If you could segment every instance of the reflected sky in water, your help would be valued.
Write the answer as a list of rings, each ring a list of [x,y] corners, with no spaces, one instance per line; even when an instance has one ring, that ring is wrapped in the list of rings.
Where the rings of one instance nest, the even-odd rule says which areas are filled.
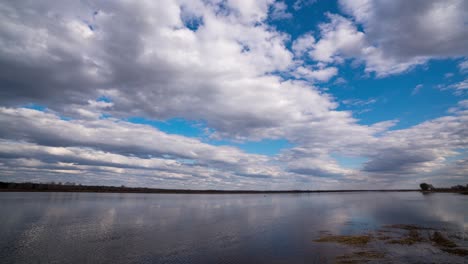
[[[239,194],[208,195],[158,194],[53,193],[0,193],[0,202],[2,210],[0,217],[0,259],[5,263],[214,263],[329,263],[346,249],[312,242],[324,232],[336,234],[358,234],[392,224],[414,224],[466,232],[468,228],[468,196],[453,194],[439,194],[423,195],[418,192],[408,193],[348,193],[243,195]]]

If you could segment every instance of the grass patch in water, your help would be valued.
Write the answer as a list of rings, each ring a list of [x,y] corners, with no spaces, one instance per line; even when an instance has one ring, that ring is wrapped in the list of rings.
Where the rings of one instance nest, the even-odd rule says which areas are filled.
[[[377,239],[380,240],[388,240],[392,238],[393,237],[387,236],[380,235],[382,236],[377,236]]]
[[[468,256],[468,251],[467,249],[459,248],[442,248],[440,249],[448,253],[453,254],[460,256]]]
[[[336,258],[337,262],[338,263],[342,264],[355,263],[362,263],[370,261],[374,259],[381,259],[385,257],[385,253],[381,252],[371,251],[358,251],[360,252],[355,252],[351,254],[343,255]]]
[[[415,225],[403,224],[396,224],[392,225],[387,225],[382,227],[387,228],[393,228],[397,229],[412,230],[432,230],[432,228],[423,227]]]
[[[394,238],[394,236],[389,236],[389,234],[393,234],[394,232],[395,231],[381,230],[377,230],[376,233],[376,239],[379,240],[388,240]]]
[[[356,246],[363,246],[370,242],[372,238],[371,236],[367,235],[346,236],[342,235],[343,236],[326,236],[322,237],[319,239],[315,240],[315,242],[332,242],[349,245]]]
[[[457,244],[445,237],[439,232],[435,231],[431,238],[431,241],[435,243],[437,247],[439,247],[441,250],[446,252],[452,254],[460,256],[468,256],[468,250],[463,248],[457,248]]]
[[[413,245],[413,244],[425,241],[420,235],[418,231],[414,229],[410,229],[407,236],[400,239],[395,239],[388,242],[388,243],[393,244],[409,245]]]
[[[442,247],[444,247],[453,248],[458,246],[453,242],[448,239],[449,238],[444,237],[441,233],[436,231],[431,238],[431,242],[432,240],[437,246]]]
[[[464,257],[468,255],[468,249],[459,247],[452,241],[440,232],[430,228],[421,227],[414,225],[392,225],[385,228],[393,228],[407,230],[407,234],[401,234],[401,232],[397,232],[399,236],[388,236],[384,233],[389,233],[389,231],[381,230],[376,231],[374,236],[370,234],[362,235],[329,235],[324,232],[321,232],[323,236],[316,240],[313,241],[318,242],[325,242],[338,243],[353,246],[359,246],[361,250],[364,250],[368,243],[375,239],[380,240],[384,240],[389,244],[396,244],[410,246],[417,243],[423,243],[427,246],[432,241],[432,245],[447,253]],[[336,258],[337,263],[345,264],[364,263],[385,258],[385,252],[374,251],[360,251],[340,256]],[[419,230],[432,230],[426,237],[422,236],[419,232]]]

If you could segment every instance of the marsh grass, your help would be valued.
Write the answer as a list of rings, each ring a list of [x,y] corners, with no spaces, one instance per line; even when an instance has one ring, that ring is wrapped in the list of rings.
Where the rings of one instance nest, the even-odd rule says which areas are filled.
[[[415,229],[410,229],[406,237],[404,237],[400,239],[394,239],[386,243],[395,244],[408,245],[412,245],[416,243],[424,242],[426,240],[420,236],[419,232]]]
[[[367,262],[374,259],[381,259],[385,257],[385,253],[381,252],[371,251],[360,251],[340,256],[336,257],[337,263],[343,264],[346,263],[360,263]]]
[[[382,230],[378,230],[374,233],[362,235],[332,235],[326,232],[320,232],[322,236],[314,242],[322,242],[337,243],[357,247],[360,251],[336,257],[336,263],[344,264],[363,263],[386,258],[387,249],[380,248],[376,250],[374,247],[380,243],[389,244],[394,244],[404,246],[411,246],[415,244],[420,243],[419,247],[436,247],[443,251],[453,255],[462,256],[468,256],[468,250],[460,247],[455,243],[445,236],[440,231],[436,231],[432,228],[422,227],[411,225],[397,224],[399,225],[383,226],[386,228],[405,230],[407,232]],[[385,242],[376,242],[376,244],[370,242],[379,240]]]
[[[334,235],[336,236],[326,236],[322,237],[319,239],[315,240],[315,242],[332,242],[349,245],[354,246],[364,246],[371,241],[372,237],[373,236],[367,235],[347,236],[341,235],[343,236]]]
[[[453,242],[451,241],[447,238],[443,236],[440,232],[437,231],[432,235],[431,240],[433,242],[439,247],[444,247],[453,248],[458,246]]]
[[[459,248],[442,248],[440,249],[448,253],[460,256],[468,256],[468,251],[467,249]]]
[[[433,228],[423,227],[415,225],[403,224],[396,224],[392,225],[386,225],[382,227],[386,228],[401,229],[410,231],[411,230],[433,230]]]
[[[444,236],[439,232],[436,231],[431,237],[431,241],[440,249],[448,253],[460,256],[468,256],[468,250],[466,249],[457,247],[457,244],[450,240]]]

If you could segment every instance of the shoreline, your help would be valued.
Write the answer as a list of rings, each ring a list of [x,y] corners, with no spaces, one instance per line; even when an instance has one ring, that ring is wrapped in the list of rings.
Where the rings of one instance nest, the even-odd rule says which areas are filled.
[[[339,193],[362,192],[421,192],[422,194],[441,193],[453,193],[468,194],[466,191],[461,191],[449,189],[444,189],[428,191],[423,191],[419,189],[362,189],[358,190],[354,189],[348,190],[216,190],[172,189],[152,188],[116,186],[79,185],[65,185],[57,184],[35,183],[24,183],[0,182],[0,192],[69,192],[80,193],[84,192],[93,193],[132,193],[183,194],[283,194],[316,193]]]
[[[0,192],[62,192],[85,193],[143,193],[166,194],[283,194],[306,193],[338,193],[361,192],[422,192],[419,190],[288,190],[268,191],[252,190],[254,191],[244,190],[188,190],[170,189],[166,189],[151,191],[127,191],[111,190],[107,191],[95,190],[66,190],[52,189],[46,190],[24,189],[0,189]]]

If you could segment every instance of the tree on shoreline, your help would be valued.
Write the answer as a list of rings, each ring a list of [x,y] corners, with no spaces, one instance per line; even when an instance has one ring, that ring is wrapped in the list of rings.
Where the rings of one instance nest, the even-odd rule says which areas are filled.
[[[421,190],[426,191],[430,191],[436,189],[433,186],[433,185],[425,183],[421,183],[420,186]]]

